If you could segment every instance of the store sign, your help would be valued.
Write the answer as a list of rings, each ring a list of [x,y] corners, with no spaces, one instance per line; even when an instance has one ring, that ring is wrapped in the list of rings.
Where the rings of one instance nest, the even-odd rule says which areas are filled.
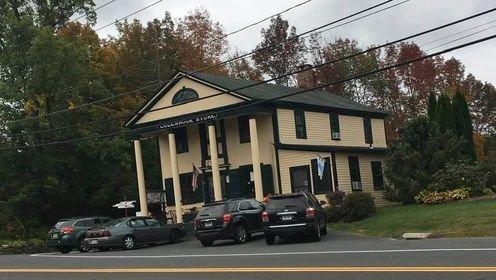
[[[135,208],[134,203],[137,201],[122,201],[119,203],[112,206],[115,208],[122,209]]]
[[[173,121],[167,122],[161,124],[156,128],[161,129],[165,129],[183,126],[192,124],[197,123],[215,120],[217,119],[217,117],[216,113],[205,114],[207,115],[196,116],[180,120]]]

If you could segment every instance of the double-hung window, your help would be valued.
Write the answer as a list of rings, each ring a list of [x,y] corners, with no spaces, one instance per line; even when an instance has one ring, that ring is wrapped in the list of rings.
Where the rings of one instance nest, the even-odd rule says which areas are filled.
[[[302,110],[294,110],[295,127],[296,133],[296,138],[299,139],[305,139],[307,138],[306,127],[305,116],[305,112]]]
[[[330,117],[331,140],[339,140],[341,139],[340,130],[339,119],[339,115],[335,113],[330,113],[329,117]]]
[[[370,144],[374,143],[373,142],[372,130],[371,123],[371,119],[368,117],[364,117],[363,120],[364,129],[365,139],[365,143]]]
[[[349,156],[348,159],[350,176],[352,191],[362,191],[362,185],[360,173],[359,161],[358,157],[354,156]]]
[[[178,154],[183,153],[185,153],[189,151],[188,143],[187,132],[186,127],[182,127],[175,129],[174,133],[175,135],[177,152]]]

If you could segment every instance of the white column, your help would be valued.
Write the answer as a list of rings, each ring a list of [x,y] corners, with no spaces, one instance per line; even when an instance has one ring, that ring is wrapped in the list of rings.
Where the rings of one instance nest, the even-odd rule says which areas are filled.
[[[215,201],[219,201],[222,200],[222,193],[220,177],[219,164],[218,156],[217,141],[215,125],[208,125],[209,141],[210,151],[212,170],[212,175]]]
[[[166,189],[165,183],[166,175],[166,169],[167,163],[166,159],[167,145],[167,140],[166,135],[162,133],[163,134],[159,134],[158,138],[159,148],[160,161],[161,171],[162,181],[162,185],[164,192]]]
[[[182,212],[182,198],[180,184],[180,180],[178,168],[177,157],[177,151],[175,137],[174,133],[169,133],[168,137],[169,141],[170,156],[171,162],[171,169],[173,182],[174,196],[175,200],[176,216],[176,223],[183,223]]]
[[[147,200],[145,182],[143,164],[142,160],[142,156],[141,145],[139,140],[134,140],[135,157],[137,176],[137,180],[139,192],[140,210],[141,214],[147,216],[148,214]]]
[[[263,201],[263,191],[261,171],[259,147],[256,120],[255,118],[250,118],[249,121],[250,137],[251,149],[253,169],[255,189],[255,198],[259,201]]]

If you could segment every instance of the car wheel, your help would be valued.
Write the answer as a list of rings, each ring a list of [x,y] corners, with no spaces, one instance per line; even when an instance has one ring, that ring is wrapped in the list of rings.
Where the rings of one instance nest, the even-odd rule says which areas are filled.
[[[265,240],[267,245],[271,245],[275,244],[275,235],[265,234]]]
[[[78,240],[78,247],[77,247],[80,252],[83,253],[88,252],[90,249],[89,245],[87,245],[84,241],[84,236],[82,237]]]
[[[234,239],[236,243],[240,244],[246,242],[247,238],[247,234],[246,229],[244,225],[238,225],[235,230],[235,234]]]
[[[122,245],[124,250],[130,250],[134,249],[136,245],[135,242],[135,238],[133,236],[129,235],[128,235],[123,238],[123,243]]]
[[[169,242],[171,243],[175,243],[179,242],[180,238],[180,233],[178,229],[171,229],[169,236]]]
[[[323,228],[322,228],[320,232],[322,236],[323,235],[326,235],[327,233],[327,223],[325,223]]]
[[[320,240],[321,234],[320,227],[319,229],[318,223],[315,228],[313,230],[310,235],[312,240],[312,241],[316,242]]]
[[[201,244],[206,247],[209,247],[213,245],[214,241],[212,240],[200,240]]]
[[[101,252],[106,252],[110,250],[110,248],[108,247],[100,247],[97,249]]]
[[[63,254],[67,254],[71,252],[72,250],[72,248],[70,247],[61,247],[57,249],[59,250],[59,252]]]

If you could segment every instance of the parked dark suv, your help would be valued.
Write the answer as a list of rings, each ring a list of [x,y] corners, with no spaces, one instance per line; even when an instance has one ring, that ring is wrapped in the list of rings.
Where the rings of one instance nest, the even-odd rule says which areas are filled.
[[[307,192],[295,193],[271,196],[268,202],[266,209],[262,214],[262,218],[264,229],[265,240],[268,245],[274,244],[276,235],[282,238],[288,238],[297,234],[306,234],[310,236],[313,241],[319,241],[321,235],[327,234],[327,229],[326,225],[327,219],[326,214],[320,203],[313,194]]]
[[[238,243],[243,243],[254,233],[263,231],[261,219],[261,214],[264,210],[265,206],[254,199],[236,199],[219,202],[204,205],[194,220],[195,230],[195,234],[198,240],[200,240],[201,244],[207,247],[212,245],[215,240],[231,239]]]
[[[59,220],[48,233],[47,241],[47,246],[55,248],[64,254],[69,253],[72,249],[77,248],[81,252],[85,252],[89,251],[89,247],[85,244],[84,239],[86,237],[86,233],[88,229],[99,226],[104,223],[110,220],[108,217],[93,216],[95,217],[79,217]]]

